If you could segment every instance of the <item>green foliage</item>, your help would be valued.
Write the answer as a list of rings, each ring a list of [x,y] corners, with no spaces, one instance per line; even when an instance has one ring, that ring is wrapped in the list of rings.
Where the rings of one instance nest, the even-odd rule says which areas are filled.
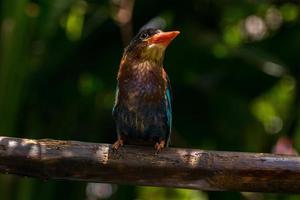
[[[114,99],[117,72],[123,47],[124,35],[130,34],[132,23],[134,33],[154,16],[164,18],[168,30],[178,30],[182,32],[168,48],[165,59],[165,67],[170,77],[174,94],[174,125],[172,137],[172,146],[188,147],[220,150],[270,152],[278,138],[286,135],[293,139],[296,149],[300,149],[300,81],[299,59],[300,43],[299,5],[292,1],[202,1],[135,1],[132,20],[127,23],[128,13],[118,11],[119,1],[67,0],[52,0],[48,1],[30,0],[1,0],[0,8],[0,135],[24,137],[64,139],[112,143],[116,138],[111,112]],[[0,189],[1,199],[9,200],[44,199],[84,199],[86,184],[77,182],[44,181],[1,175],[0,180]],[[119,186],[114,192],[110,199],[241,199],[259,198],[264,199],[298,199],[298,195],[262,195],[256,196],[251,193],[219,192],[203,192],[180,189],[172,189],[148,187]]]
[[[153,199],[153,197],[158,200],[170,199],[175,200],[208,200],[208,196],[204,193],[199,191],[194,190],[178,189],[169,189],[153,187],[138,187],[137,195],[137,199],[142,200],[149,200]]]

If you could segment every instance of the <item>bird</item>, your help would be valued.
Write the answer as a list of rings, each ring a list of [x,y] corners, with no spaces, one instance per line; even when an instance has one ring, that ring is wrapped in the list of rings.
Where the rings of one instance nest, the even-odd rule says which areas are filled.
[[[117,86],[114,105],[112,113],[116,125],[117,141],[111,146],[115,151],[125,144],[148,146],[154,146],[156,152],[160,152],[169,144],[172,125],[172,97],[170,81],[166,72],[163,66],[163,62],[166,49],[170,43],[180,32],[174,31],[163,32],[162,30],[155,28],[147,28],[140,31],[131,41],[124,51],[121,60],[117,76]]]

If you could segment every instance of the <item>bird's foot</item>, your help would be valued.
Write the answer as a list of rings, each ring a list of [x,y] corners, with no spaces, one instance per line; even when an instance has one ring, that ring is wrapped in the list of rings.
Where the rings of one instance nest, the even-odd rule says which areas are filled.
[[[161,140],[160,142],[156,142],[155,146],[154,146],[156,150],[156,153],[158,153],[162,151],[165,146],[165,140]]]
[[[116,151],[121,147],[123,146],[123,141],[120,137],[112,146],[112,148],[115,152]]]

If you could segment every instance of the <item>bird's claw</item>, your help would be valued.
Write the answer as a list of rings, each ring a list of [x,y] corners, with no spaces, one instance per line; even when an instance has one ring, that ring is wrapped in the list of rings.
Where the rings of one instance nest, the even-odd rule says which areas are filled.
[[[165,146],[165,140],[161,140],[160,142],[156,142],[155,146],[154,146],[156,150],[156,153],[158,153],[162,151]]]
[[[114,151],[118,151],[119,148],[123,146],[123,140],[119,138],[112,146],[112,148]]]

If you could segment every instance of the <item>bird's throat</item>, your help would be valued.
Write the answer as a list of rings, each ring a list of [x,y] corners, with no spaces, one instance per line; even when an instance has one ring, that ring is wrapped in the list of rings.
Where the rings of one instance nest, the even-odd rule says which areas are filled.
[[[162,63],[164,58],[164,54],[165,52],[166,46],[165,46],[161,44],[150,44],[143,48],[141,52],[141,57],[143,60],[147,60],[151,62],[151,61],[159,64],[160,66]]]

